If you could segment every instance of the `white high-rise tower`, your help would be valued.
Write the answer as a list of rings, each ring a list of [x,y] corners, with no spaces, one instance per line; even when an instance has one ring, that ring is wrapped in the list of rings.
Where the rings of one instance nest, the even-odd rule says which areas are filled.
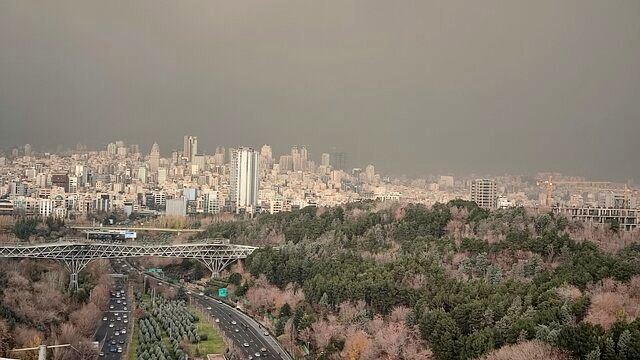
[[[188,160],[186,161],[193,162],[194,158],[198,151],[197,150],[197,136],[189,136],[185,135],[184,137],[183,152],[183,157]]]
[[[253,213],[257,207],[258,201],[259,174],[258,169],[258,152],[252,148],[244,147],[231,150],[230,189],[231,201],[235,207],[236,212],[243,210]]]

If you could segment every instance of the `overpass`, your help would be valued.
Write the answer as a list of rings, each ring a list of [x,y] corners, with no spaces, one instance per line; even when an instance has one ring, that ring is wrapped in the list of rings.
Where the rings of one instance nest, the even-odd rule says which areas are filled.
[[[84,242],[80,241],[64,241],[52,243],[21,245],[6,245],[0,244],[0,258],[26,258],[58,260],[64,262],[70,273],[70,289],[78,289],[78,273],[92,261],[98,259],[106,259],[148,256],[187,258],[199,260],[211,271],[213,277],[218,277],[224,268],[236,260],[244,259],[258,247],[231,244],[217,240],[209,243],[205,242],[167,245],[138,245]]]

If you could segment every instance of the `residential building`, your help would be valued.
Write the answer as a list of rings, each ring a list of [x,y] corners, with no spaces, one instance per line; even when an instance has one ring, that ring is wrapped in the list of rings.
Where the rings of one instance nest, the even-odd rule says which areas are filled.
[[[470,193],[471,201],[473,201],[480,207],[486,209],[495,209],[497,204],[496,203],[498,195],[497,194],[497,185],[495,181],[490,179],[476,179],[471,182]]]
[[[236,212],[244,211],[249,212],[254,212],[258,204],[258,188],[259,184],[258,171],[258,153],[253,148],[241,147],[236,149],[232,149],[230,172],[231,202],[234,207]]]

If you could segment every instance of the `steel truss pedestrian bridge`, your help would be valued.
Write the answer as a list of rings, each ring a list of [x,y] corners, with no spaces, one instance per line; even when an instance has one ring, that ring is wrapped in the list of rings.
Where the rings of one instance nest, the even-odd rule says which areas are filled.
[[[63,261],[70,273],[70,288],[78,289],[78,273],[92,261],[98,259],[106,259],[148,256],[186,258],[196,259],[203,263],[211,272],[213,277],[219,277],[220,273],[231,263],[240,259],[244,259],[258,247],[231,244],[227,241],[216,240],[212,241],[203,240],[203,242],[165,245],[141,245],[121,243],[97,243],[82,241],[64,241],[52,243],[21,245],[8,245],[0,244],[0,258],[23,258],[50,259]]]

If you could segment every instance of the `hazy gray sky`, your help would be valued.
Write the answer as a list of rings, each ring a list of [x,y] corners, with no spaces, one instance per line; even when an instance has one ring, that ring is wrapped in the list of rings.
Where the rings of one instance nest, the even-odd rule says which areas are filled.
[[[58,1],[2,0],[0,4],[0,149],[29,142],[35,146],[84,143],[94,147],[118,139],[141,144],[147,153],[152,142],[159,141],[163,154],[180,147],[183,134],[198,134],[200,147],[211,152],[216,146],[272,144],[279,153],[291,144],[307,144],[313,156],[334,147],[348,152],[350,165],[374,163],[385,172],[411,175],[449,171],[457,173],[487,173],[557,171],[600,178],[640,178],[640,0],[425,1],[299,1],[188,1],[132,0],[120,1]]]

